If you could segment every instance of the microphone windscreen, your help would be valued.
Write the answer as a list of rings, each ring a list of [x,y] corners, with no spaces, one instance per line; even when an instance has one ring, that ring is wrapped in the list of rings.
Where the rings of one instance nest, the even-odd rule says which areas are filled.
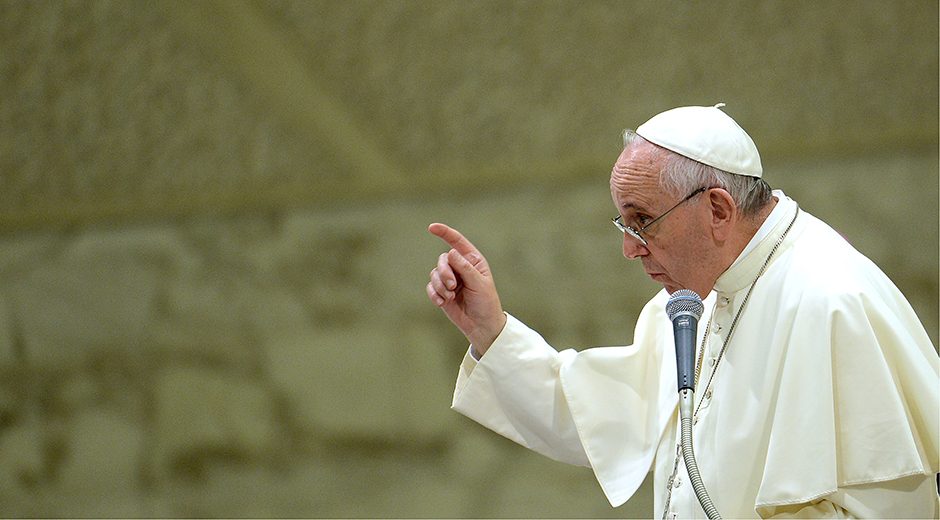
[[[685,289],[681,289],[672,294],[666,306],[666,311],[670,320],[674,320],[675,316],[679,314],[692,314],[697,321],[700,318],[704,310],[704,306],[698,294],[691,290]]]

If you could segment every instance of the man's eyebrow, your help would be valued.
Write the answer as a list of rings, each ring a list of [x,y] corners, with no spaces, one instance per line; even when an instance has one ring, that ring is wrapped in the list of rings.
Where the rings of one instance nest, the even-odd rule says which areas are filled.
[[[627,202],[629,203],[624,203],[620,205],[620,209],[628,209],[633,210],[637,212],[647,212],[647,208],[632,202]]]

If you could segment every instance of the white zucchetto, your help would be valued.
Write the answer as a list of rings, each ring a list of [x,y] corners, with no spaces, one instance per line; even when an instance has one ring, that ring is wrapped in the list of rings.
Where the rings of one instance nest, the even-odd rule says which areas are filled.
[[[648,141],[694,160],[730,173],[760,178],[762,174],[762,168],[757,148],[750,136],[729,116],[719,109],[725,104],[721,103],[713,107],[693,106],[676,108],[661,113],[653,117],[636,129],[636,133]]]

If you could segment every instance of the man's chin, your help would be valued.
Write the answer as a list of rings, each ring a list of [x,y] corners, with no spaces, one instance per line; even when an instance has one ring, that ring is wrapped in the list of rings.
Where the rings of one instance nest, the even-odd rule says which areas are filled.
[[[684,287],[671,282],[661,282],[664,288],[670,295],[674,293],[679,290],[684,289]]]
[[[670,294],[682,289],[686,289],[687,288],[677,283],[673,280],[666,274],[653,274],[655,275],[650,275],[650,279],[663,285],[664,289]]]
[[[680,290],[685,289],[691,290],[694,293],[701,299],[704,299],[708,295],[710,291],[706,291],[704,294],[697,291],[693,289],[686,287],[674,284],[663,284],[665,290],[671,295]]]

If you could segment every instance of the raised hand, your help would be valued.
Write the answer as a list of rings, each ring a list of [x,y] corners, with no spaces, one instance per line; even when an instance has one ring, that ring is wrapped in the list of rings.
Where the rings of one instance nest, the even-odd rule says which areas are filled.
[[[478,355],[483,355],[505,326],[506,321],[487,261],[475,246],[456,230],[440,223],[434,223],[429,226],[429,231],[449,244],[452,249],[440,255],[436,267],[430,272],[430,281],[427,286],[427,293],[432,302],[443,310],[450,320],[464,333]]]

